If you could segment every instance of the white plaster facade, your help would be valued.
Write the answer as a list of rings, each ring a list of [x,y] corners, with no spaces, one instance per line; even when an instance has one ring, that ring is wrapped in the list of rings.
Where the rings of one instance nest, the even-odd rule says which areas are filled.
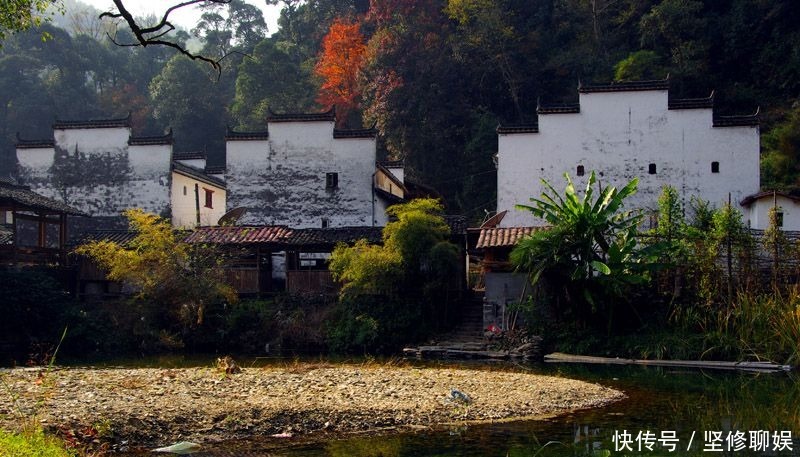
[[[193,171],[190,167],[174,167],[172,175],[171,203],[172,225],[179,228],[193,228],[197,226],[211,226],[218,225],[218,221],[226,212],[227,191],[224,184],[215,179],[202,175],[202,170]]]
[[[132,136],[129,118],[86,121],[57,121],[53,126],[53,140],[17,140],[18,175],[21,182],[39,194],[62,201],[92,216],[91,218],[73,218],[78,225],[70,232],[76,235],[90,229],[127,229],[127,222],[120,214],[127,208],[139,208],[174,220],[172,224],[181,227],[194,226],[196,219],[194,182],[213,190],[213,208],[205,208],[205,194],[201,194],[201,224],[215,224],[225,210],[225,182],[203,174],[205,159],[197,154],[183,154],[186,163],[177,160],[173,163],[172,131],[163,136],[147,137]],[[183,186],[193,189],[184,196]],[[191,210],[187,209],[188,204],[185,197],[191,198]],[[199,165],[201,169],[192,168],[186,164]]]
[[[800,231],[800,198],[796,197],[780,192],[765,191],[747,197],[740,203],[744,209],[743,214],[744,221],[751,229],[766,230],[769,226],[769,214],[773,207],[776,207],[782,223],[779,228],[789,231]]]
[[[363,226],[381,226],[388,222],[384,213],[385,206],[373,188],[376,165],[376,133],[375,129],[341,130],[335,128],[335,116],[332,111],[327,113],[309,114],[272,114],[267,121],[268,132],[230,133],[226,136],[226,168],[225,179],[228,190],[228,209],[245,206],[248,210],[241,223],[248,224],[285,225],[295,228]]]
[[[655,210],[662,188],[667,185],[675,187],[686,204],[693,195],[719,206],[728,200],[729,192],[734,203],[759,190],[759,129],[757,116],[713,117],[713,96],[706,99],[669,100],[667,80],[580,87],[578,105],[538,108],[538,125],[498,127],[498,174],[497,211],[509,210],[499,225],[505,227],[543,225],[529,213],[515,209],[516,204],[530,204],[530,197],[539,197],[545,190],[540,180],[545,179],[561,192],[565,186],[564,173],[568,173],[578,189],[583,189],[593,169],[602,185],[623,186],[633,178],[639,178],[639,191],[628,199],[626,209]],[[578,176],[578,166],[583,168],[584,176]]]

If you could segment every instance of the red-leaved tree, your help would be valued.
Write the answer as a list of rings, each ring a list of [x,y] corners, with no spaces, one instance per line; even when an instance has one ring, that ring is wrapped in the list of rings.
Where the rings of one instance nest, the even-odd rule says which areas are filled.
[[[323,82],[321,86],[317,102],[328,109],[335,105],[337,109],[337,117],[340,123],[344,122],[352,112],[359,108],[361,92],[358,79],[363,64],[366,47],[364,38],[360,31],[360,24],[355,21],[350,22],[342,19],[337,19],[333,23],[323,40],[321,53],[314,72],[322,78]]]

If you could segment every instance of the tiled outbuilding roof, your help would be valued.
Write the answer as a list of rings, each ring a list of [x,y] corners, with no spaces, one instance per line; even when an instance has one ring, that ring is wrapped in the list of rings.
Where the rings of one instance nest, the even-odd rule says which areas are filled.
[[[506,227],[502,228],[488,228],[480,229],[480,232],[476,248],[490,248],[511,247],[524,237],[533,234],[534,232],[546,229],[546,227]]]
[[[71,207],[63,202],[42,196],[32,191],[27,187],[0,182],[0,206],[13,206],[23,210],[35,211],[49,213],[63,213],[71,215],[88,216],[86,213]]]
[[[332,122],[335,121],[335,108],[331,108],[329,111],[320,113],[276,113],[269,109],[269,113],[267,117],[267,122],[303,122],[324,121],[328,121]]]
[[[72,120],[68,121],[62,120],[56,120],[52,127],[55,130],[78,129],[109,128],[130,127],[131,116],[129,114],[126,118],[112,119],[77,120]]]
[[[292,230],[285,226],[219,226],[215,227],[201,227],[191,232],[185,239],[186,242],[193,243],[245,244],[286,243],[287,238],[291,235]]]
[[[205,169],[205,173],[208,174],[224,174],[226,171],[226,166],[224,165],[206,165]]]
[[[131,136],[128,141],[128,145],[170,145],[174,142],[172,129],[170,128],[168,132],[164,135],[148,136],[139,136],[137,137]]]
[[[661,80],[630,81],[628,82],[613,82],[601,84],[590,84],[584,85],[580,82],[578,89],[580,93],[605,92],[634,91],[669,90],[669,78]]]
[[[773,198],[774,196],[778,196],[789,199],[796,202],[800,202],[800,196],[795,195],[780,191],[766,190],[768,191],[762,191],[745,197],[741,200],[740,205],[744,207],[750,205],[756,201],[766,198]]]
[[[361,239],[365,239],[372,244],[380,243],[382,239],[382,227],[337,227],[335,228],[316,228],[294,229],[291,234],[287,239],[287,243],[294,246],[333,246],[339,243],[344,243],[351,244]]]
[[[267,130],[261,131],[239,132],[229,128],[228,129],[225,136],[225,141],[259,141],[268,140],[269,134]]]
[[[27,140],[21,138],[18,131],[16,134],[16,148],[19,149],[49,148],[53,148],[55,144],[53,139],[37,139]]]
[[[87,232],[78,240],[73,244],[79,245],[94,241],[106,241],[113,242],[123,247],[129,247],[132,240],[137,236],[137,232],[129,230],[93,230]]]
[[[528,123],[526,124],[521,124],[499,125],[496,129],[496,134],[510,134],[533,133],[539,133],[538,123]]]

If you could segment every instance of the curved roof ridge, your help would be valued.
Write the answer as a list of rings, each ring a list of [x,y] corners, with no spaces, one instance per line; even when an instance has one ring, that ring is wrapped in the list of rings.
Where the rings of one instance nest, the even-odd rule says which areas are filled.
[[[126,117],[122,118],[102,119],[76,120],[62,120],[56,119],[52,127],[54,130],[75,129],[106,128],[131,127],[131,114],[129,113]]]
[[[325,112],[311,113],[277,113],[268,107],[268,111],[267,122],[302,122],[325,121],[335,121],[336,117],[335,106]]]

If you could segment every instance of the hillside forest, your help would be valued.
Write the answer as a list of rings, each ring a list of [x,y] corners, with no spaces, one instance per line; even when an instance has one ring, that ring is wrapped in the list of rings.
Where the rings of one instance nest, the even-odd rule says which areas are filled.
[[[5,38],[0,49],[0,177],[14,174],[16,136],[29,139],[49,138],[54,119],[65,120],[126,117],[130,113],[136,135],[156,135],[173,128],[176,151],[206,151],[211,165],[223,164],[225,129],[264,130],[267,112],[318,111],[336,107],[339,124],[353,128],[375,125],[380,133],[379,158],[405,160],[408,176],[442,194],[450,212],[466,214],[476,221],[495,206],[495,168],[492,160],[497,148],[496,125],[535,121],[537,103],[575,103],[578,83],[670,78],[672,97],[705,97],[715,90],[716,114],[749,114],[759,108],[762,116],[762,187],[792,190],[800,183],[800,2],[790,0],[266,0],[283,6],[277,30],[268,30],[259,9],[240,0],[208,8],[194,29],[171,32],[170,39],[221,62],[220,72],[205,62],[191,60],[164,46],[133,47],[114,44],[134,42],[129,28],[98,17],[100,12],[75,0],[68,0],[49,23]],[[142,24],[157,22],[157,18],[138,18]]]

